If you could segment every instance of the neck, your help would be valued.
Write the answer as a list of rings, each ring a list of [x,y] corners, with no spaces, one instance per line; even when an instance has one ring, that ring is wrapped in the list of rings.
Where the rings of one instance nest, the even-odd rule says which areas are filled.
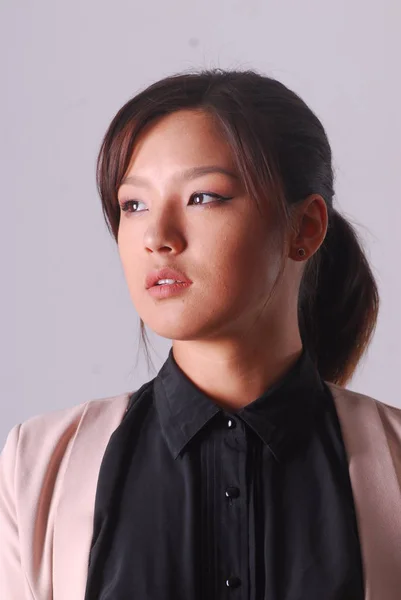
[[[293,328],[292,332],[288,332],[284,336],[282,328],[275,327],[262,331],[259,328],[257,336],[243,336],[239,339],[209,340],[173,341],[173,356],[179,367],[195,385],[221,407],[233,411],[238,410],[256,399],[269,387],[282,378],[295,363],[302,353],[302,343],[298,328]]]

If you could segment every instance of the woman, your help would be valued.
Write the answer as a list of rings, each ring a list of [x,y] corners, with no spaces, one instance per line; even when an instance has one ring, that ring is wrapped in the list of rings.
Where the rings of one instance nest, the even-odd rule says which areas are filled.
[[[322,124],[305,103],[282,83],[252,71],[214,70],[168,77],[148,87],[120,108],[109,127],[99,154],[97,175],[104,216],[118,247],[132,302],[141,318],[142,339],[145,325],[173,342],[169,355],[156,377],[134,391],[34,417],[11,429],[1,456],[0,491],[0,552],[1,598],[9,600],[203,599],[302,600],[395,600],[401,597],[401,410],[345,388],[369,344],[378,318],[377,286],[354,229],[335,209],[331,150]]]

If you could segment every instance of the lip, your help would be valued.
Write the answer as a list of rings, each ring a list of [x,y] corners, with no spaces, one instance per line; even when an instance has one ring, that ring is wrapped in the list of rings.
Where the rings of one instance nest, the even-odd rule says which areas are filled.
[[[166,298],[180,294],[190,287],[191,283],[175,283],[173,284],[156,285],[149,288],[148,289],[149,294],[155,298],[162,299]]]
[[[191,284],[192,282],[184,273],[176,269],[165,267],[158,270],[154,270],[149,273],[146,278],[145,285],[146,289],[154,287],[165,287],[163,286],[156,286],[157,281],[161,279],[173,279],[177,280],[186,284]],[[171,285],[176,285],[175,283]]]

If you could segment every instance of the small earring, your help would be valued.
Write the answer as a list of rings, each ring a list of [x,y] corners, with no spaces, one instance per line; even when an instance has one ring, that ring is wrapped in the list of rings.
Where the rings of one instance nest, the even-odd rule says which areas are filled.
[[[298,248],[297,252],[298,256],[302,257],[306,255],[306,252],[304,248]]]

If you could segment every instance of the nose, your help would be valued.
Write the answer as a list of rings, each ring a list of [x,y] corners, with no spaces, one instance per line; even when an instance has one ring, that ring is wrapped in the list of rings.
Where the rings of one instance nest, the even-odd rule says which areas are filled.
[[[183,233],[176,222],[167,222],[161,223],[160,220],[157,224],[155,223],[148,228],[144,237],[145,248],[149,253],[178,254],[186,247],[185,237]]]

